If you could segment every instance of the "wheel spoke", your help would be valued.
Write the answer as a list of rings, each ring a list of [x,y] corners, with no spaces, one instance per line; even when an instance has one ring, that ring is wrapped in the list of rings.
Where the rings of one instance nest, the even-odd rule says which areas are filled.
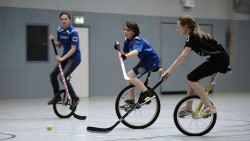
[[[158,97],[156,94],[156,98],[152,99],[150,103],[136,107],[135,108],[128,116],[124,119],[123,124],[131,128],[136,129],[140,129],[145,128],[153,124],[158,117],[160,112],[160,102]],[[125,101],[134,97],[135,101],[136,102],[137,102],[140,94],[141,93],[138,88],[135,88],[135,87],[131,85],[123,89],[118,96],[116,100],[116,111],[118,118],[122,117],[129,109],[133,107],[133,105],[131,104],[126,103]],[[131,94],[132,91],[135,95],[133,97]]]
[[[178,114],[185,106],[190,105],[191,102],[192,104],[192,110],[195,112],[200,102],[200,98],[196,95],[193,96],[189,96],[182,99],[177,105],[174,112],[174,121],[177,128],[183,133],[190,136],[200,136],[206,134],[212,129],[215,124],[217,118],[217,114],[213,114],[210,116],[203,118],[199,118],[195,117],[192,115],[188,115],[179,117]],[[203,108],[204,107],[200,108],[203,109]],[[199,112],[201,112],[200,110]]]

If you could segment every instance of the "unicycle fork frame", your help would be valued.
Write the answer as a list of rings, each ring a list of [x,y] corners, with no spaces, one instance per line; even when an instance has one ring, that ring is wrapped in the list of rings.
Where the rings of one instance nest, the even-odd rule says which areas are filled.
[[[215,83],[215,81],[218,75],[218,73],[217,73],[213,76],[212,80],[209,85],[206,91],[205,90],[206,93],[206,97],[212,89]],[[194,117],[198,117],[199,115],[199,113],[203,105],[203,104],[202,100],[201,100],[198,105],[196,109],[193,114]]]

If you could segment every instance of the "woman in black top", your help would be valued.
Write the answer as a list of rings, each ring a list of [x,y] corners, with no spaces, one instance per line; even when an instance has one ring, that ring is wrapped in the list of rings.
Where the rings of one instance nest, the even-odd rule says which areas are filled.
[[[202,31],[199,26],[191,16],[187,15],[186,16],[182,16],[178,18],[177,25],[177,31],[183,36],[187,35],[188,37],[185,43],[184,49],[178,58],[174,62],[171,66],[160,78],[164,80],[168,76],[169,76],[185,61],[192,50],[201,56],[210,56],[207,61],[203,63],[187,75],[188,82],[187,85],[187,95],[193,95],[197,93],[204,103],[205,107],[200,116],[205,116],[216,113],[216,108],[212,105],[205,92],[205,89],[198,80],[211,75],[218,72],[225,73],[229,65],[229,56],[220,43],[211,37],[209,34]],[[193,113],[191,103],[189,103],[180,111],[179,115],[184,115],[182,116],[188,115]]]

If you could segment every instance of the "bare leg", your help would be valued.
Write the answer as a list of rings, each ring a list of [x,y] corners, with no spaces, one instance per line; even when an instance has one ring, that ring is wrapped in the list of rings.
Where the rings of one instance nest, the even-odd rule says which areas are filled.
[[[128,91],[129,99],[131,99],[135,100],[135,88],[132,88]],[[128,82],[128,85],[131,85],[133,83]]]
[[[190,96],[195,94],[195,92],[193,88],[188,84],[190,83],[187,83],[187,95]],[[186,105],[187,109],[192,109],[192,102],[194,101],[188,101]]]
[[[198,82],[194,82],[188,81],[188,84],[191,88],[192,86],[192,88],[199,96],[202,100],[205,105],[205,107],[213,107],[209,99],[206,94],[204,87]]]
[[[145,92],[147,89],[144,84],[145,83],[143,83],[137,78],[134,78],[135,77],[136,77],[136,75],[133,70],[131,70],[127,73],[128,77],[130,77],[135,79],[133,79],[128,81],[128,84],[132,84],[139,89],[141,90],[139,91]],[[130,97],[133,99],[135,98],[134,89],[131,89],[129,92]]]
[[[145,92],[147,89],[144,84],[145,83],[140,82],[142,81],[137,78],[135,78],[133,79],[128,81],[131,83],[141,90],[143,92]],[[136,76],[134,72],[132,71],[134,70],[130,70],[127,75],[130,77],[135,77]]]
[[[187,84],[187,94],[188,96],[195,95],[195,91],[194,90],[189,84],[188,82]]]

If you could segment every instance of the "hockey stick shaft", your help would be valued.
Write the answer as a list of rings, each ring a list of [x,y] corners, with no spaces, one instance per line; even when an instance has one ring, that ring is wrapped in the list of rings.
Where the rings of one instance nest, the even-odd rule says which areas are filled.
[[[71,96],[70,96],[68,88],[66,82],[63,70],[62,69],[61,63],[59,62],[58,61],[58,65],[60,72],[60,74],[62,78],[64,87],[66,91],[66,94],[69,100],[71,101]],[[55,54],[58,55],[55,44],[54,39],[52,39],[51,42],[52,42]]]
[[[124,61],[121,56],[122,55],[120,51],[118,51],[118,55],[120,62],[123,74],[125,80],[132,80],[133,78],[128,77],[126,73],[125,64],[124,66]]]
[[[62,76],[63,83],[66,93],[67,98],[71,101],[72,100],[70,95],[69,92],[66,81],[62,67],[60,62],[58,62],[58,66],[60,71],[61,78]],[[76,107],[73,111],[73,116],[77,119],[81,120],[85,120],[86,118],[86,116],[82,116],[75,114]],[[52,42],[55,54],[56,55],[58,55],[58,52],[57,52],[54,40],[53,38],[51,41]]]

